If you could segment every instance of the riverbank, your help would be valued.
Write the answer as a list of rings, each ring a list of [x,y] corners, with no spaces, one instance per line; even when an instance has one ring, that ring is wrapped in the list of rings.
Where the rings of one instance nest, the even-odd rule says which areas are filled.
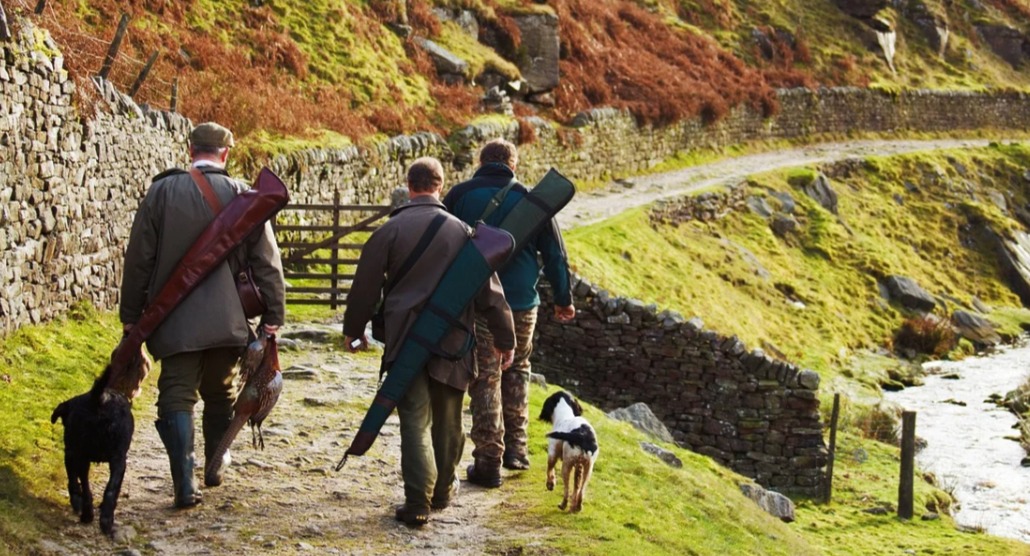
[[[963,528],[1030,542],[1030,505],[1026,505],[1026,492],[1030,490],[1030,471],[1021,465],[1026,456],[1013,429],[1019,429],[1019,419],[999,401],[1007,392],[1030,378],[1030,347],[1025,339],[1019,345],[1002,348],[991,354],[967,358],[961,361],[937,361],[924,363],[926,374],[923,385],[885,394],[885,399],[908,411],[917,411],[916,434],[926,444],[917,452],[916,461],[923,473],[933,473],[935,484],[956,498],[953,514],[957,524]]]

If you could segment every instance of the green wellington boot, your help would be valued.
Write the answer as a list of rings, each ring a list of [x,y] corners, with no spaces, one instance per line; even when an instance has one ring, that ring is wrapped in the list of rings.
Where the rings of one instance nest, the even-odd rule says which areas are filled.
[[[194,421],[192,412],[179,411],[170,413],[156,421],[155,425],[168,454],[173,482],[175,499],[174,503],[176,508],[188,508],[201,503],[202,496],[194,476],[195,457],[194,452]]]

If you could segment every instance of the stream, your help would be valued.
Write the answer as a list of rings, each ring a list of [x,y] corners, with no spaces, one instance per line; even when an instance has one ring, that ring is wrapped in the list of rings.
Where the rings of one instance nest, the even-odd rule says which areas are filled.
[[[1018,442],[1017,418],[1014,414],[988,400],[992,394],[1003,396],[1026,381],[1030,373],[1030,344],[1004,349],[989,356],[971,358],[955,362],[934,362],[923,365],[929,373],[924,386],[907,388],[899,392],[885,392],[885,398],[908,410],[917,412],[916,436],[926,440],[927,446],[915,454],[918,470],[936,474],[938,487],[953,494],[960,505],[954,516],[960,526],[982,530],[994,535],[1030,542],[1030,469],[1020,466],[1026,454]]]

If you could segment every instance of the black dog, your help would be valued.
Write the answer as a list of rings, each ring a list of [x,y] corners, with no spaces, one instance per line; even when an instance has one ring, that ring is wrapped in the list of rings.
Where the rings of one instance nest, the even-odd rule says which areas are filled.
[[[58,405],[50,418],[53,424],[60,418],[64,424],[65,464],[68,477],[68,488],[72,509],[79,515],[81,523],[91,523],[94,517],[93,500],[89,482],[90,462],[108,462],[111,470],[100,508],[100,528],[107,535],[112,535],[115,509],[126,469],[127,455],[134,431],[134,418],[131,411],[131,397],[138,393],[140,384],[150,368],[150,360],[141,354],[141,358],[132,366],[135,373],[125,373],[131,376],[115,382],[128,385],[120,388],[112,382],[110,364],[95,381],[89,392],[72,398]]]

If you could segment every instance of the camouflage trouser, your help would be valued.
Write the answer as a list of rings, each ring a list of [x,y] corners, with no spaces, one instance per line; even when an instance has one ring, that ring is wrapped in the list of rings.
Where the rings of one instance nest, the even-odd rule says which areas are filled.
[[[533,334],[537,317],[537,308],[513,312],[516,332],[516,343],[514,363],[509,369],[502,371],[499,367],[499,361],[493,349],[493,339],[483,319],[476,320],[478,375],[469,386],[470,402],[473,418],[470,436],[474,444],[473,457],[487,466],[500,464],[503,455],[522,457],[527,456],[528,400],[528,390]]]

